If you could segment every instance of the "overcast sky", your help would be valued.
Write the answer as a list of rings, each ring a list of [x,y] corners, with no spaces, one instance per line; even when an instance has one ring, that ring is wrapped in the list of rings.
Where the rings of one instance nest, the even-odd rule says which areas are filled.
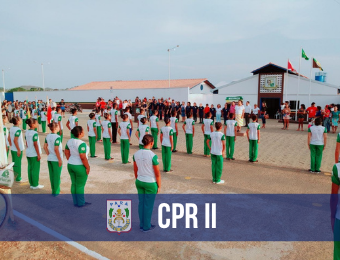
[[[5,69],[6,88],[28,85],[42,86],[40,62],[51,63],[45,66],[45,87],[64,88],[80,85],[93,81],[157,79],[168,79],[168,48],[181,45],[176,51],[171,53],[171,70],[172,78],[180,79],[189,78],[207,78],[214,84],[240,79],[251,75],[251,71],[270,62],[286,67],[288,57],[297,70],[299,66],[300,47],[303,47],[307,55],[316,58],[328,74],[327,82],[340,86],[340,0],[221,0],[217,1],[181,0],[110,1],[98,0],[56,0],[52,1],[38,0],[14,0],[8,1],[0,0],[0,69]],[[301,73],[310,76],[310,63],[302,60]]]

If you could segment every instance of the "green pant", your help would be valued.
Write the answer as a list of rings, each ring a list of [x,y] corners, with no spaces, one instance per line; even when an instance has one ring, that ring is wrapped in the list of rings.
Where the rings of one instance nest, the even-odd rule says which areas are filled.
[[[41,117],[39,115],[38,120],[38,124],[41,124],[42,120],[41,122]]]
[[[111,158],[111,145],[110,138],[103,138],[104,151],[105,159],[107,160]]]
[[[258,140],[249,140],[249,160],[255,162],[257,160],[258,152]]]
[[[234,153],[235,137],[233,136],[226,136],[226,158],[231,159],[233,158]]]
[[[25,130],[27,129],[26,118],[23,118],[22,123],[23,121],[22,129]]]
[[[144,145],[140,144],[139,145],[139,149],[143,149],[144,147]]]
[[[50,180],[52,192],[52,195],[59,195],[60,191],[60,178],[62,169],[62,165],[60,168],[59,166],[59,162],[57,161],[48,161],[48,167]]]
[[[165,171],[170,171],[171,169],[171,156],[172,154],[171,147],[163,146],[162,144],[162,153],[163,169]]]
[[[37,157],[27,157],[28,165],[28,181],[29,179],[30,186],[37,187],[39,184],[40,165],[40,161],[37,161]]]
[[[320,171],[324,146],[325,145],[314,145],[310,144],[310,148],[311,162],[311,171]]]
[[[96,146],[95,147],[96,142],[96,138],[95,136],[93,137],[89,136],[89,140],[90,152],[90,157],[94,157],[95,156]]]
[[[146,230],[150,229],[151,225],[151,220],[154,203],[158,188],[157,182],[151,183],[142,182],[137,179],[135,182],[138,193],[139,201],[138,210],[140,222],[140,228],[142,228]]]
[[[221,178],[223,167],[223,156],[221,155],[217,155],[211,154],[212,168],[212,178],[213,182],[218,182],[222,179]]]
[[[63,140],[63,130],[60,130],[58,134],[59,134],[61,140],[61,144]]]
[[[7,146],[7,159],[9,155],[10,148],[11,147]]]
[[[121,151],[122,163],[124,164],[128,163],[129,155],[129,150],[130,146],[129,139],[120,139],[121,143]]]
[[[175,131],[173,134],[173,151],[177,150],[176,149],[177,143],[177,134]]]
[[[204,155],[210,155],[210,150],[207,144],[207,140],[209,139],[210,135],[206,134],[204,134]],[[210,147],[211,145],[211,139],[210,141]]]
[[[340,220],[336,218],[335,220],[334,227],[334,247],[333,260],[340,260]]]
[[[12,162],[14,162],[13,170],[16,175],[17,173],[16,181],[21,181],[21,163],[23,154],[22,150],[21,153],[20,157],[17,156],[17,152],[15,151],[11,151],[12,158]]]
[[[42,132],[45,133],[46,131],[46,121],[43,121],[41,122],[42,126]]]
[[[157,148],[158,134],[159,130],[158,132],[158,128],[151,128],[151,133],[154,139],[154,143],[153,148]]]
[[[84,193],[85,186],[88,176],[86,172],[86,169],[84,165],[76,165],[68,164],[67,168],[70,175],[71,181],[71,191],[73,199],[73,204],[76,206],[82,206],[85,204]]]
[[[101,126],[97,126],[97,141],[101,140],[102,130]]]
[[[192,154],[193,142],[193,134],[188,134],[187,132],[186,137],[186,146],[187,152],[188,154]]]

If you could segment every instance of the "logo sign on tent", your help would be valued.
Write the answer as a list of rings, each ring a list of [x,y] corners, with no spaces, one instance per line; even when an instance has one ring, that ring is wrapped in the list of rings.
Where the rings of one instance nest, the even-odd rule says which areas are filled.
[[[236,96],[234,97],[226,97],[226,103],[237,102],[240,100],[243,100],[242,96]]]

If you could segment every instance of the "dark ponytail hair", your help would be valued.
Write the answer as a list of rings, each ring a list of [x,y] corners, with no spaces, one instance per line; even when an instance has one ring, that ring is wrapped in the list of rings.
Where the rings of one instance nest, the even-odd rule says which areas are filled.
[[[52,131],[54,130],[59,126],[58,123],[54,122],[52,122],[48,124],[49,129]]]
[[[164,120],[165,124],[168,124],[170,122],[170,118],[169,117],[165,117]]]
[[[146,123],[146,117],[144,117],[140,119],[141,123],[144,124]]]
[[[17,116],[16,116],[12,117],[12,119],[10,121],[10,123],[14,124],[12,125],[17,125],[17,124],[20,120],[21,119]]]
[[[31,119],[26,119],[25,123],[30,127],[32,127],[32,125],[36,123],[37,120],[33,118],[29,118]]]
[[[77,113],[77,110],[78,109],[75,108],[71,109],[72,116],[76,111]]]
[[[74,137],[78,138],[83,131],[83,128],[80,126],[75,126],[71,131],[71,132],[74,136]]]
[[[126,114],[124,114],[120,117],[124,120],[128,118],[128,115]]]
[[[109,118],[109,113],[104,113],[104,118],[107,119]]]
[[[154,139],[152,135],[148,134],[144,135],[144,136],[142,140],[143,145],[147,145],[151,143],[152,142],[154,142]]]
[[[174,109],[171,113],[172,117],[175,117],[176,115],[177,114],[175,110]]]
[[[93,112],[89,114],[89,118],[91,119],[95,117],[95,114]]]

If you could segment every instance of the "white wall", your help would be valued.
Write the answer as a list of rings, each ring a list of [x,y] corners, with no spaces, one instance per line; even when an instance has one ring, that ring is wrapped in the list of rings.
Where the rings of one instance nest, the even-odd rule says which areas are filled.
[[[127,99],[131,99],[133,102],[137,95],[140,98],[145,98],[143,97],[151,98],[155,95],[155,98],[168,98],[170,97],[176,100],[184,101],[188,101],[189,89],[187,88],[172,88],[168,89],[121,89],[117,90],[113,89],[112,92],[109,90],[85,90],[73,91],[69,90],[61,91],[45,91],[23,92],[14,92],[14,100],[22,101],[27,99],[30,100],[35,100],[35,96],[39,100],[46,100],[47,96],[53,100],[56,101],[63,99],[67,102],[96,102],[97,97],[103,97],[106,101],[113,98],[117,96],[122,100]]]
[[[210,92],[212,89],[210,86],[203,82],[202,83],[190,89],[189,92],[191,94],[210,94]],[[203,89],[201,91],[201,85],[203,85]]]
[[[215,94],[209,93],[211,94],[189,94],[189,100],[188,100],[192,105],[195,101],[197,105],[198,107],[201,102],[204,107],[205,107],[206,104],[214,104],[215,106],[214,99]]]

